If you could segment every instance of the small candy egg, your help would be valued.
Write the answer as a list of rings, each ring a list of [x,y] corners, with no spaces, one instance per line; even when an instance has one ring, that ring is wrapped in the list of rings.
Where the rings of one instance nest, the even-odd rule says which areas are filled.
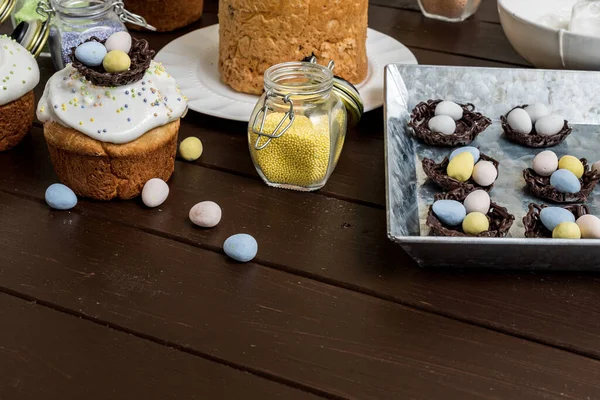
[[[576,222],[580,229],[582,238],[591,239],[596,239],[600,238],[600,219],[593,215],[588,214],[582,216],[578,218]]]
[[[224,252],[231,258],[239,262],[247,262],[252,260],[256,256],[258,249],[257,241],[251,236],[247,234],[237,234],[226,239],[223,246]]]
[[[169,194],[169,188],[166,182],[161,179],[157,178],[153,178],[146,182],[143,188],[142,193],[142,200],[144,204],[148,207],[153,208],[159,206],[165,202]]]
[[[77,47],[75,51],[75,57],[82,63],[87,66],[92,67],[96,67],[102,65],[104,59],[107,54],[107,50],[104,45],[98,42],[91,41],[82,44]]]
[[[475,190],[468,195],[465,199],[463,203],[467,213],[478,212],[485,214],[489,212],[491,200],[489,195],[486,191],[482,190]]]
[[[556,226],[552,233],[552,238],[571,239],[581,239],[581,232],[579,226],[574,222],[562,222]]]
[[[525,134],[529,134],[532,130],[532,123],[531,119],[528,114],[524,109],[520,108],[515,108],[509,113],[507,117],[507,121],[510,127],[517,132]]]
[[[498,172],[493,163],[489,161],[482,160],[477,163],[474,167],[472,176],[474,181],[481,186],[489,186],[494,183],[498,176]]]
[[[119,31],[121,32],[116,32],[109,36],[105,43],[105,48],[106,46],[107,51],[118,50],[128,54],[131,49],[132,44],[132,40],[131,36],[128,32],[124,31]]]
[[[48,187],[45,193],[45,198],[46,202],[51,208],[59,210],[67,210],[71,209],[76,206],[77,202],[78,202],[77,197],[73,191],[68,187],[62,184],[53,184]]]
[[[196,225],[207,228],[211,228],[216,226],[220,222],[222,215],[222,211],[219,205],[214,202],[210,201],[204,201],[197,204],[192,207],[189,213],[189,217],[192,222]]]
[[[593,163],[591,169],[597,173],[600,173],[600,161],[597,161]]]
[[[470,235],[477,235],[488,230],[489,230],[489,221],[486,215],[482,213],[478,212],[473,212],[468,214],[463,221],[462,226],[464,232]]]
[[[129,56],[125,52],[118,50],[112,50],[106,54],[102,63],[105,70],[110,73],[116,73],[126,71],[130,68],[131,64],[131,60]]]
[[[581,178],[584,173],[584,167],[581,161],[577,158],[569,155],[564,155],[566,156],[561,157],[558,164],[558,169],[565,169],[571,171],[577,178]]]
[[[470,146],[466,146],[464,147],[458,148],[452,151],[452,152],[449,157],[449,160],[451,160],[457,155],[464,152],[470,152],[474,158],[474,162],[478,161],[480,157],[480,151],[478,148]]]
[[[456,155],[449,163],[447,167],[447,175],[462,182],[469,180],[473,173],[474,165],[474,160],[473,155],[469,152],[463,152],[463,153]]]
[[[440,133],[446,135],[450,135],[454,133],[456,129],[456,124],[454,120],[450,117],[446,115],[439,115],[429,119],[428,126],[431,131]]]
[[[203,151],[203,146],[200,140],[196,137],[188,137],[181,142],[179,148],[179,153],[182,158],[187,161],[194,161],[198,159],[201,155]]]
[[[540,215],[540,219],[542,223],[549,231],[553,231],[557,225],[563,222],[575,222],[575,216],[569,211],[563,208],[559,207],[546,207],[541,210]]]
[[[578,193],[581,189],[581,184],[579,180],[571,171],[564,169],[559,169],[552,174],[550,179],[550,183],[558,192],[565,193]]]
[[[449,116],[455,121],[460,120],[463,116],[463,110],[461,106],[454,102],[450,101],[442,101],[436,106],[435,111],[435,116],[442,115]]]
[[[554,114],[552,114],[547,116],[539,118],[535,125],[536,132],[541,135],[553,135],[559,133],[563,129],[564,125],[564,118]]]
[[[456,226],[461,224],[466,215],[465,206],[459,202],[454,200],[439,200],[434,202],[432,208],[433,212],[438,218],[442,223],[448,226]]]
[[[550,111],[546,105],[541,103],[536,103],[529,105],[523,109],[529,114],[529,115],[531,119],[534,124],[538,121],[537,120],[543,117],[550,115]]]
[[[547,150],[541,152],[535,156],[532,163],[533,169],[538,175],[543,176],[549,176],[558,169],[558,157],[553,151]]]

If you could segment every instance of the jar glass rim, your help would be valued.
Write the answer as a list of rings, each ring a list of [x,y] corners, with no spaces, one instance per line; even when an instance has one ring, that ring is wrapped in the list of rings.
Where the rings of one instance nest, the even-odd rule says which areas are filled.
[[[322,93],[332,89],[334,76],[332,71],[328,68],[319,64],[307,62],[286,62],[272,66],[265,71],[264,78],[265,91],[271,90],[281,94],[309,95]]]
[[[107,11],[113,7],[112,1],[98,0],[51,0],[54,10],[59,13],[67,16],[76,17],[89,17],[105,13]]]

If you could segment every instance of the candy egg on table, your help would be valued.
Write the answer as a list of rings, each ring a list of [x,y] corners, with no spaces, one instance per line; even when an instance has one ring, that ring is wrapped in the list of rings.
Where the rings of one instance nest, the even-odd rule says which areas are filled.
[[[535,103],[530,105],[529,104],[526,108],[525,106],[524,109],[528,114],[529,115],[531,120],[534,124],[542,117],[548,116],[551,112],[550,111],[546,105],[541,103]]]
[[[224,252],[231,258],[239,262],[248,262],[255,258],[258,250],[258,244],[255,238],[247,234],[237,234],[227,238],[223,245]]]
[[[520,108],[516,108],[509,112],[507,117],[507,121],[510,127],[515,131],[525,134],[529,134],[532,130],[532,122],[530,117],[528,113],[524,109]]]
[[[478,212],[472,212],[467,214],[462,223],[462,227],[464,232],[471,235],[477,235],[488,230],[489,230],[489,221],[486,215],[482,213]]]
[[[543,176],[549,176],[558,169],[559,161],[557,155],[553,151],[547,150],[541,152],[534,157],[533,162],[533,169],[538,175]]]
[[[463,203],[467,213],[478,212],[485,214],[489,212],[491,201],[489,194],[483,190],[476,190],[467,195]]]
[[[429,120],[428,125],[429,129],[434,132],[440,133],[446,135],[450,135],[454,133],[456,129],[456,124],[454,120],[450,117],[446,115],[439,115],[435,116]]]
[[[108,52],[104,58],[102,64],[105,70],[110,73],[115,73],[127,71],[131,65],[131,60],[127,53],[119,50],[113,50]]]
[[[481,160],[474,167],[472,175],[473,180],[480,186],[489,186],[493,184],[497,178],[498,172],[496,168],[493,163],[489,161]]]
[[[564,125],[564,118],[555,114],[553,114],[540,118],[535,124],[536,132],[541,135],[554,135],[558,133],[563,129]]]
[[[590,214],[581,216],[577,219],[576,223],[580,229],[582,238],[591,239],[596,239],[600,238],[600,218]]]
[[[211,228],[216,226],[220,221],[222,217],[222,211],[219,205],[214,202],[210,201],[203,201],[193,206],[190,210],[189,214],[189,218],[195,225],[206,228]]]
[[[461,224],[466,215],[466,211],[464,205],[457,201],[453,200],[438,200],[433,203],[432,208],[433,212],[443,224],[450,226],[457,226]]]
[[[451,117],[455,121],[460,120],[463,116],[463,110],[461,106],[454,102],[450,101],[442,101],[435,107],[435,116],[442,115]]]
[[[579,226],[574,222],[562,222],[556,226],[552,233],[552,238],[573,239],[581,239],[581,232]]]
[[[547,229],[552,232],[556,226],[563,222],[575,222],[575,216],[569,211],[561,207],[545,207],[540,212],[540,220]]]
[[[196,137],[188,137],[181,142],[179,148],[179,153],[182,158],[187,161],[194,161],[198,159],[202,154],[203,150],[203,146],[200,140]]]
[[[550,183],[558,192],[565,193],[572,193],[570,194],[578,193],[581,189],[581,184],[579,180],[571,171],[564,169],[559,169],[552,174],[550,178]]]
[[[458,148],[452,151],[449,157],[449,160],[451,160],[457,155],[464,152],[468,152],[471,153],[474,159],[474,163],[478,161],[480,157],[480,151],[478,148],[470,146],[463,146],[465,147]]]
[[[449,163],[447,167],[447,175],[459,181],[464,182],[468,181],[471,177],[473,173],[474,165],[474,160],[473,155],[469,152],[464,152],[455,156]]]
[[[45,193],[45,199],[47,204],[52,208],[58,210],[67,210],[71,209],[76,206],[78,201],[75,193],[68,187],[62,184],[57,183],[49,186]]]
[[[93,41],[89,41],[91,42],[86,42],[78,46],[75,51],[75,55],[76,59],[85,65],[91,67],[96,67],[102,65],[104,59],[107,54],[107,50],[103,44]]]
[[[141,194],[143,203],[148,207],[152,208],[157,207],[163,204],[166,200],[169,194],[169,188],[166,182],[161,179],[157,178],[153,178],[146,182],[144,186]]]
[[[107,51],[118,50],[128,54],[131,49],[132,44],[132,40],[131,36],[128,32],[124,31],[119,31],[121,32],[116,32],[109,36],[104,45]]]
[[[584,173],[584,167],[581,161],[577,158],[569,155],[564,155],[566,156],[561,157],[558,163],[558,169],[565,169],[571,171],[577,178],[581,178]]]

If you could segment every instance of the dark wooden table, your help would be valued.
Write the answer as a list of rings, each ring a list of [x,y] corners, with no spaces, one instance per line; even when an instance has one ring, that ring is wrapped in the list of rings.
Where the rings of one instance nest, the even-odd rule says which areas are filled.
[[[596,274],[419,270],[401,249],[386,239],[383,148],[383,114],[381,109],[367,114],[358,128],[350,132],[338,167],[325,188],[317,193],[304,194],[267,188],[258,177],[248,155],[244,124],[190,113],[182,124],[181,137],[198,136],[204,142],[205,154],[195,163],[177,162],[169,199],[160,209],[146,210],[138,201],[102,203],[82,200],[72,212],[53,212],[43,203],[45,188],[56,181],[39,122],[21,146],[0,156],[0,399],[307,399],[600,399],[600,282]],[[414,0],[375,0],[370,7],[370,26],[407,44],[423,64],[470,65],[508,67],[527,66],[505,40],[493,0],[485,0],[479,12],[466,23],[451,24],[423,19]],[[252,233],[259,241],[259,254],[252,264],[239,265],[227,259],[220,250],[225,237],[238,232]],[[225,216],[217,229],[196,229],[186,218],[191,206],[205,199],[221,204]],[[177,34],[144,34],[157,49],[185,32],[216,23],[216,1],[209,1],[202,21]],[[41,59],[43,83],[53,71],[48,59]]]

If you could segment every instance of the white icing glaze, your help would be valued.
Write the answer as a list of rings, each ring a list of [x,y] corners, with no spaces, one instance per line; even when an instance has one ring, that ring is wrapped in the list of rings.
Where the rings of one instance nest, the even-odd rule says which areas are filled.
[[[164,69],[162,65],[153,61],[142,79],[132,84],[116,87],[107,87],[97,86],[88,81],[70,64],[53,75],[47,83],[37,111],[38,119],[42,122],[53,121],[81,132],[96,140],[118,144],[127,143],[137,139],[150,130],[181,118],[187,109],[187,99],[181,93],[174,79]]]
[[[39,82],[40,76],[39,69],[36,61],[32,54],[19,44],[7,36],[0,36],[0,78],[2,81],[0,88],[0,105],[4,105],[18,99],[30,91],[34,89]]]

